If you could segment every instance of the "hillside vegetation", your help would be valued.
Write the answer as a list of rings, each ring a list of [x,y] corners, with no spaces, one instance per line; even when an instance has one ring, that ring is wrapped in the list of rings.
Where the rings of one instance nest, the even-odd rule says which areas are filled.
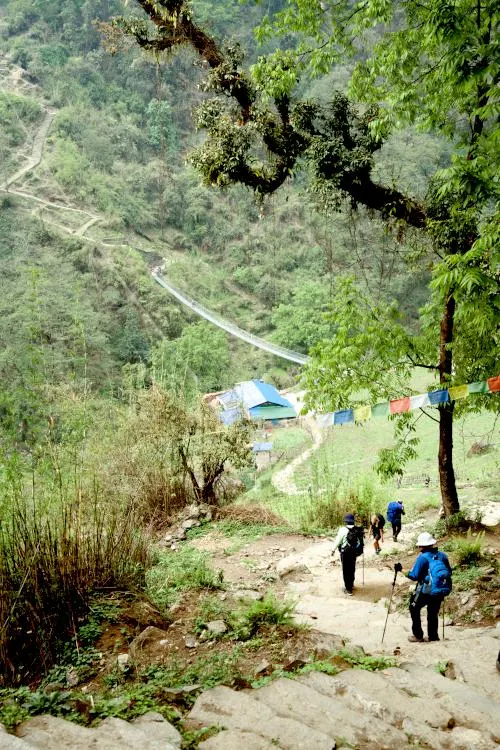
[[[129,718],[155,707],[177,721],[192,699],[184,696],[179,711],[164,691],[191,681],[204,687],[237,681],[248,688],[247,676],[267,654],[283,660],[306,636],[291,620],[293,605],[268,595],[252,603],[224,597],[225,577],[193,543],[211,529],[225,553],[264,533],[330,533],[349,509],[363,522],[398,492],[390,471],[372,473],[373,454],[392,445],[394,423],[399,430],[392,474],[428,475],[432,486],[418,487],[409,505],[412,517],[438,507],[437,434],[432,412],[418,423],[378,420],[317,436],[310,414],[295,426],[275,428],[271,436],[246,420],[226,428],[202,396],[248,378],[263,378],[282,389],[310,388],[305,403],[323,411],[346,406],[350,397],[367,402],[398,396],[405,380],[414,393],[437,385],[434,364],[419,382],[413,371],[421,353],[431,360],[452,350],[439,343],[434,239],[351,199],[321,201],[307,156],[299,158],[278,191],[259,196],[243,184],[213,186],[193,165],[193,151],[201,160],[208,137],[195,128],[195,109],[212,106],[206,61],[186,46],[169,56],[141,50],[122,30],[141,28],[140,4],[121,0],[0,0],[0,683],[0,722],[12,729],[30,713],[53,713],[86,724],[109,715]],[[258,78],[261,53],[300,51],[300,29],[289,35],[270,22],[288,3],[193,0],[195,18],[230,59],[244,59]],[[428,195],[431,177],[454,162],[455,139],[443,130],[404,124],[373,154],[373,174],[419,202]],[[484,455],[463,460],[457,476],[475,503],[495,500],[498,466],[493,398],[477,395],[472,416],[457,421],[460,457],[474,441],[484,441]],[[235,339],[186,310],[153,281],[150,269],[160,267],[165,277],[204,306],[250,332],[314,358],[307,371]],[[494,355],[482,345],[495,317],[489,276],[491,244],[486,243],[479,324],[458,318],[458,365],[477,357],[473,375],[482,381]],[[115,655],[147,626],[168,628],[175,616],[185,623],[174,644],[183,658],[163,664],[118,669]],[[296,78],[297,96],[337,115],[331,99],[342,107],[355,61],[347,58],[340,64],[322,64],[320,73]],[[184,637],[208,632],[207,624],[221,615],[231,623],[227,634],[208,655],[217,638],[205,634],[204,659],[194,660]],[[289,495],[275,487],[276,472],[311,449],[290,480],[298,493]],[[276,463],[257,473],[251,442],[272,439]],[[387,364],[383,357],[394,345],[407,345],[411,358]],[[66,693],[73,676],[99,696]],[[276,104],[263,85],[260,113]],[[486,225],[493,201],[487,199],[481,219]],[[460,287],[469,303],[478,287]],[[227,95],[228,121],[238,117]],[[497,565],[478,552],[486,571]],[[185,735],[186,750],[202,737]],[[460,529],[471,525],[462,515],[456,521]],[[347,656],[366,666],[365,656]],[[109,26],[110,16],[126,17]]]

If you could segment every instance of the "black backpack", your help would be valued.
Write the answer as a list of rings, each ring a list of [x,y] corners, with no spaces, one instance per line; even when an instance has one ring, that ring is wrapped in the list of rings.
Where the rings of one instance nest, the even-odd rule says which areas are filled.
[[[376,514],[378,519],[378,527],[379,529],[383,529],[385,525],[385,519],[383,515],[379,513],[380,514]]]
[[[346,539],[343,549],[344,551],[347,550],[354,553],[356,557],[362,555],[364,548],[364,531],[362,527],[355,526],[348,529]]]

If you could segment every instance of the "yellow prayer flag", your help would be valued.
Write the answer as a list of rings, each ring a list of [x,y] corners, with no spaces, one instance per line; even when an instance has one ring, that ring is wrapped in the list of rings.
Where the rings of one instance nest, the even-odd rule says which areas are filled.
[[[354,409],[354,418],[355,422],[363,422],[368,420],[371,416],[371,406],[361,406]]]
[[[458,385],[460,386],[455,386],[448,388],[449,395],[450,401],[462,399],[467,397],[469,392],[467,385]]]

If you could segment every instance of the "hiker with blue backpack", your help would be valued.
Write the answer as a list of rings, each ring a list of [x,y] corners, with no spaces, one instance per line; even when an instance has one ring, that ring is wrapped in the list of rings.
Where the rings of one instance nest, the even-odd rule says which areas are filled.
[[[411,642],[424,642],[424,635],[421,623],[421,610],[427,606],[427,625],[428,641],[439,641],[438,628],[438,618],[441,605],[444,599],[452,591],[452,571],[447,555],[436,548],[436,541],[429,532],[423,532],[418,536],[417,545],[421,550],[411,570],[406,573],[407,577],[418,583],[411,597],[409,609],[412,621],[412,635],[407,639]],[[399,562],[394,565],[395,573],[403,572],[402,566]]]
[[[355,519],[353,514],[346,514],[344,518],[344,525],[339,528],[334,544],[332,554],[339,548],[340,553],[345,591],[343,592],[352,597],[354,585],[356,562],[357,557],[363,554],[364,546],[364,532],[363,528],[355,525]]]
[[[398,500],[399,501],[393,501],[388,504],[387,511],[387,520],[391,523],[393,532],[393,540],[397,543],[397,538],[401,530],[401,523],[402,515],[406,515],[405,514],[404,506],[402,501]]]

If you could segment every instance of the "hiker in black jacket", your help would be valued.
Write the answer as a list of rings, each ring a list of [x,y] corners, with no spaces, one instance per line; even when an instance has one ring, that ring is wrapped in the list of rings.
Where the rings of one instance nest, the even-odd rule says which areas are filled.
[[[352,597],[355,577],[356,558],[363,552],[363,528],[355,526],[354,514],[346,514],[344,518],[344,525],[339,528],[332,552],[333,555],[338,548],[340,552],[344,584],[344,592]]]

